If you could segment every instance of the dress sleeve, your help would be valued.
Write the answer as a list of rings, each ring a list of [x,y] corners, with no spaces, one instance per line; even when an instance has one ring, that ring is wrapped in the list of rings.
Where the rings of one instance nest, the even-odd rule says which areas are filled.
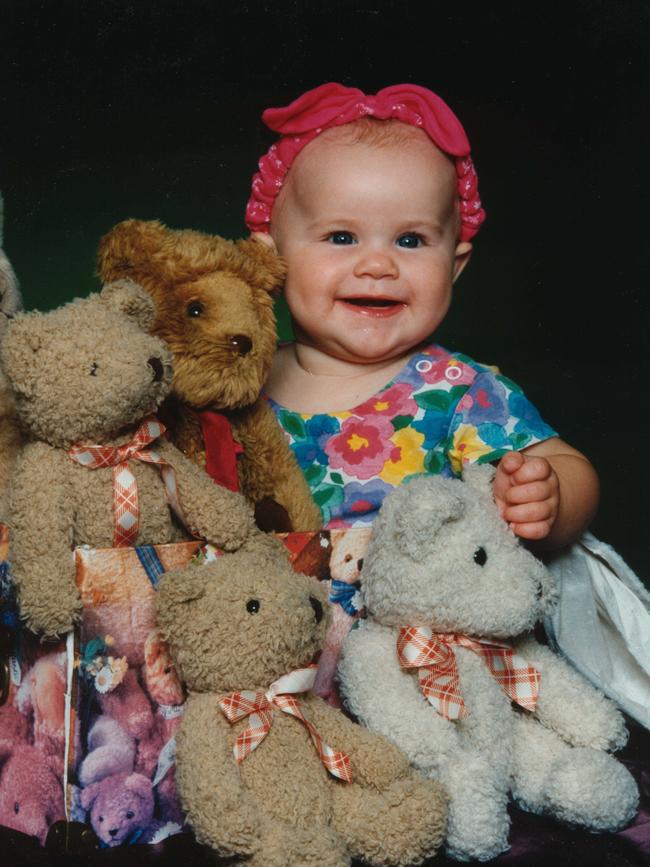
[[[470,386],[458,402],[450,422],[448,442],[448,455],[453,472],[460,475],[463,465],[474,462],[483,463],[496,461],[509,451],[519,450],[557,435],[556,431],[544,422],[539,413],[517,385],[502,375],[481,368]]]

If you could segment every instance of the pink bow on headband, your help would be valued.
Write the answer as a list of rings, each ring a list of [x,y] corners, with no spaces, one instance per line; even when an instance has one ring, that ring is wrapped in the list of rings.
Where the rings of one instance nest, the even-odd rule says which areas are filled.
[[[374,95],[366,95],[361,90],[330,82],[303,94],[286,107],[266,109],[262,116],[265,123],[282,137],[259,162],[259,171],[253,179],[251,196],[246,209],[246,224],[251,231],[268,232],[272,208],[287,173],[296,156],[309,142],[326,129],[349,123],[364,117],[373,117],[379,120],[395,119],[422,129],[443,152],[455,158],[461,221],[461,240],[470,240],[478,231],[485,217],[478,194],[478,179],[471,159],[469,142],[460,121],[442,99],[426,88],[412,84],[395,85],[383,89]]]

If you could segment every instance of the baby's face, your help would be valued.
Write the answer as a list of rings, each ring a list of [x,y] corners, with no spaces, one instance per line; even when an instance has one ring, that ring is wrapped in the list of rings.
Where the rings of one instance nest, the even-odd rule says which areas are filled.
[[[342,131],[332,130],[308,145],[294,163],[273,212],[271,235],[289,268],[285,292],[297,339],[331,356],[355,363],[369,363],[400,358],[431,335],[445,316],[450,304],[452,283],[470,254],[471,244],[457,244],[458,222],[455,168],[422,131],[414,129],[405,142],[383,144],[351,143]]]

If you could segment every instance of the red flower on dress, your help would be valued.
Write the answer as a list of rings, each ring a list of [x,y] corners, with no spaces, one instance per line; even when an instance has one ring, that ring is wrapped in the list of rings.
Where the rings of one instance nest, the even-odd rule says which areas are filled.
[[[384,390],[356,408],[355,412],[361,415],[393,417],[403,415],[415,415],[418,408],[416,403],[411,396],[413,388],[409,383],[398,383]]]
[[[390,438],[394,433],[394,428],[389,419],[381,415],[368,419],[363,419],[353,416],[343,421],[340,433],[330,439],[325,448],[329,461],[330,469],[341,469],[354,478],[367,479],[379,474],[387,460],[397,461],[400,457],[401,450],[392,443]]]

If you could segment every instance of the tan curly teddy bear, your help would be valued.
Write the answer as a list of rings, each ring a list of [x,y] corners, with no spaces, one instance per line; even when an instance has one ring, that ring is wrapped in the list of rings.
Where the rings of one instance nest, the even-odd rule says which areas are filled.
[[[18,417],[28,440],[16,464],[10,490],[11,559],[22,615],[31,629],[53,635],[70,630],[81,609],[71,552],[72,546],[115,547],[170,542],[196,534],[230,550],[239,547],[252,529],[252,511],[242,496],[221,488],[161,435],[165,431],[150,416],[169,392],[172,378],[171,355],[160,339],[147,333],[155,317],[151,296],[131,281],[119,281],[88,297],[76,300],[52,312],[19,314],[8,326],[1,350],[5,373],[15,395]],[[177,522],[172,519],[170,504],[179,515]]]
[[[280,258],[265,245],[248,239],[236,242],[190,230],[172,230],[155,221],[124,220],[101,240],[98,257],[100,278],[105,281],[127,277],[140,283],[154,297],[158,311],[152,331],[168,343],[174,358],[173,398],[162,411],[176,445],[207,470],[216,481],[244,494],[255,505],[257,525],[265,531],[318,530],[323,523],[301,471],[267,403],[259,396],[268,374],[277,341],[272,295],[285,279],[285,268]]]
[[[440,785],[410,770],[404,755],[383,738],[364,730],[308,690],[315,672],[309,664],[323,643],[328,619],[327,596],[316,580],[294,572],[272,537],[261,537],[211,563],[169,572],[161,581],[157,602],[159,624],[190,693],[177,739],[177,783],[188,819],[200,841],[213,847],[219,855],[242,857],[250,867],[342,867],[358,857],[373,865],[416,865],[436,852],[445,830],[446,798]]]

